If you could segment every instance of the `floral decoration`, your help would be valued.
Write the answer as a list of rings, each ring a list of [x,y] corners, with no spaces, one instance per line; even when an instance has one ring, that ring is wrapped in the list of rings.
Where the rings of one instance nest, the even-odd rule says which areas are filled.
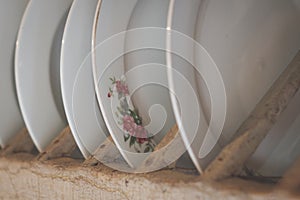
[[[129,106],[128,100],[129,96],[129,91],[124,77],[118,80],[114,77],[110,79],[112,83],[108,93],[108,98],[113,98],[117,96],[119,103],[117,110],[116,115],[119,120],[119,124],[121,125],[124,132],[124,141],[129,143],[129,148],[133,147],[136,152],[140,153],[142,152],[146,153],[154,151],[155,143],[153,140],[153,138],[143,126],[142,123],[142,119],[139,115],[137,110],[134,108]]]

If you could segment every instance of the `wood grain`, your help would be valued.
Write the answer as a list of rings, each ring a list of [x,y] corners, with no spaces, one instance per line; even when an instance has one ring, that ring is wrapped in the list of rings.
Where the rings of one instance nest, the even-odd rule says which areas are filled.
[[[274,185],[269,185],[252,182],[234,178],[220,183],[213,183],[205,182],[198,176],[191,175],[167,169],[152,173],[146,174],[131,174],[119,172],[100,164],[90,167],[84,166],[81,161],[68,158],[63,158],[41,161],[35,159],[31,154],[14,154],[7,157],[0,157],[0,199],[20,199],[24,200],[29,199],[102,199],[109,200],[128,199],[133,200],[148,199],[150,200],[155,199],[173,199],[186,199],[190,200],[199,199],[271,199],[273,193]]]
[[[276,122],[295,95],[300,87],[300,51],[286,69],[280,76],[264,97],[258,104],[245,122],[241,126],[237,132],[237,137],[234,141],[224,148],[217,158],[209,165],[204,174],[205,178],[215,180],[223,179],[240,173],[244,164],[247,160],[254,152]]]

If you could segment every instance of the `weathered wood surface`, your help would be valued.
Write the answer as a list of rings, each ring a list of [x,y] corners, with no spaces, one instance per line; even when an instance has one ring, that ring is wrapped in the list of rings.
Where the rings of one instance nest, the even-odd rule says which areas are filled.
[[[119,151],[113,142],[111,137],[108,137],[98,148],[93,154],[93,155],[84,162],[84,165],[89,166],[94,166],[100,163],[104,164],[110,167],[119,171],[123,171],[135,173],[142,173],[164,168],[167,166],[169,168],[176,168],[176,161],[177,157],[173,157],[172,153],[177,150],[185,152],[185,148],[183,143],[178,132],[178,128],[176,123],[169,131],[159,144],[155,148],[154,152],[146,158],[139,168],[135,169],[130,167],[123,158]],[[180,155],[179,153],[174,155]]]
[[[46,160],[54,158],[57,158],[65,156],[71,156],[77,147],[77,146],[74,139],[70,129],[68,125],[57,137],[56,137],[46,149],[44,152],[40,153],[40,155],[36,158],[39,160]]]
[[[199,176],[189,175],[169,169],[147,174],[129,174],[118,172],[100,164],[90,167],[82,165],[82,160],[75,160],[68,158],[63,158],[52,160],[38,161],[31,155],[22,153],[0,158],[0,199],[94,199],[103,199],[107,200],[128,199],[186,199],[190,200],[197,199],[274,199],[274,191],[275,185],[268,185],[251,182],[235,178],[218,183],[203,182]]]
[[[241,126],[237,132],[238,137],[234,141],[224,148],[217,158],[209,165],[204,174],[205,178],[209,179],[218,180],[226,178],[240,173],[244,164],[247,160],[254,152],[276,122],[287,106],[296,94],[300,87],[300,51],[290,64],[273,85],[267,93],[255,108],[249,117]]]
[[[291,168],[285,175],[281,181],[278,185],[278,190],[279,190],[283,191],[280,193],[285,194],[289,194],[293,196],[299,196],[300,198],[300,157]]]
[[[37,150],[26,128],[23,128],[20,132],[16,134],[16,136],[11,139],[8,143],[5,148],[1,150],[0,155],[4,156],[5,155],[9,155],[15,153],[37,153]]]

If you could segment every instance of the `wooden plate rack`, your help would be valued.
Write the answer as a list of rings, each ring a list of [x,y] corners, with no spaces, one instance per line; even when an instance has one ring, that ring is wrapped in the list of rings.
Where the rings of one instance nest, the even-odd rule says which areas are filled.
[[[43,153],[38,153],[25,128],[20,131],[0,153],[0,199],[111,199],[186,199],[190,200],[197,199],[300,199],[300,158],[286,173],[283,177],[278,179],[263,177],[252,176],[245,170],[244,165],[247,160],[254,152],[281,115],[300,87],[300,51],[296,56],[251,113],[238,130],[233,141],[225,147],[214,161],[210,165],[201,177],[195,172],[171,167],[147,174],[128,174],[111,169],[91,158],[85,161],[81,159],[75,159],[72,155],[77,148],[69,128],[65,128]]]

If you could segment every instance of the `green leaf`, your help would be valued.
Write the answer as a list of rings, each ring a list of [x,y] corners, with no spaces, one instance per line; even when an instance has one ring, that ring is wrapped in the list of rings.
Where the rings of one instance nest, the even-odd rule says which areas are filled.
[[[134,111],[138,116],[139,114],[139,113],[138,109],[135,108]]]
[[[112,81],[112,84],[115,84],[116,80],[116,78],[115,77],[111,78],[113,77],[108,78]]]
[[[135,120],[135,123],[138,125],[142,125],[142,123],[140,119],[136,119],[138,120]]]
[[[149,153],[150,151],[150,147],[149,146],[145,148],[144,153]]]
[[[135,113],[132,109],[129,109],[130,114],[133,118],[136,114]]]
[[[124,135],[124,141],[127,142],[130,137],[130,135]]]
[[[130,109],[129,108],[130,114],[130,116],[132,116],[134,120],[137,125],[142,125],[142,120],[140,116],[134,111]]]
[[[128,110],[126,110],[124,116],[125,114],[131,116],[130,113],[130,111]]]
[[[150,139],[149,142],[145,145],[150,148],[151,152],[153,152],[155,147],[155,146],[152,142]]]
[[[151,146],[150,151],[153,152],[154,151],[154,147]]]
[[[130,147],[135,144],[136,140],[136,137],[132,136],[130,138],[130,144],[129,145]]]

